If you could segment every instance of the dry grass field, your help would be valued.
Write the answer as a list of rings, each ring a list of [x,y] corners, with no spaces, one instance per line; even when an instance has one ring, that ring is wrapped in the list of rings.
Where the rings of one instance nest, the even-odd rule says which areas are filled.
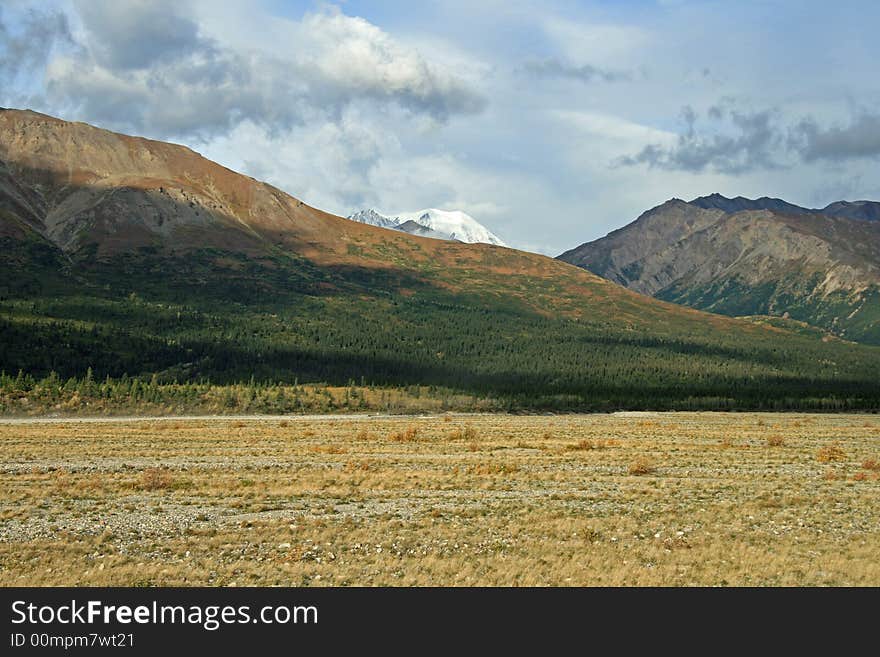
[[[582,416],[449,416],[156,420],[18,424],[0,424],[0,585],[880,585],[880,417],[865,415],[630,413]]]

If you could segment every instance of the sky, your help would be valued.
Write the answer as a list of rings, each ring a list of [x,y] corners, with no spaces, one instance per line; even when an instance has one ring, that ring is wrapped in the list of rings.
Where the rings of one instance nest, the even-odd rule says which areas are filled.
[[[716,191],[727,196],[773,196],[814,208],[837,200],[880,199],[880,40],[876,39],[880,2],[636,0],[592,1],[441,0],[436,2],[231,0],[5,0],[0,6],[0,106],[30,109],[115,130],[183,144],[228,167],[269,182],[316,207],[345,216],[365,207],[389,214],[431,207],[466,211],[514,247],[554,255],[629,223],[644,211],[674,197],[687,200]]]

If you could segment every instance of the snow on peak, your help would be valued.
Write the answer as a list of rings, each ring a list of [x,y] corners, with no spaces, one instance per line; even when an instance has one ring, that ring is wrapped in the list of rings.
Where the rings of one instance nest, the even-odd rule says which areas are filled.
[[[411,212],[405,212],[387,215],[371,209],[361,210],[347,217],[352,220],[385,228],[390,228],[424,236],[470,243],[485,243],[503,246],[507,246],[502,240],[468,214],[455,210],[450,211],[432,208]],[[416,226],[421,226],[423,230],[419,230]]]
[[[371,209],[361,210],[349,216],[348,219],[362,223],[387,228],[394,228],[398,226],[398,222],[391,218],[383,215]]]

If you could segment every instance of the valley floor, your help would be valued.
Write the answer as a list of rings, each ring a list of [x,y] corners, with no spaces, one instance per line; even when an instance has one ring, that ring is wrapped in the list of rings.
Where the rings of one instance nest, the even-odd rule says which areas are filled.
[[[185,418],[0,423],[0,585],[880,585],[880,417],[872,415],[673,413],[624,413],[580,416],[443,415],[426,417]]]

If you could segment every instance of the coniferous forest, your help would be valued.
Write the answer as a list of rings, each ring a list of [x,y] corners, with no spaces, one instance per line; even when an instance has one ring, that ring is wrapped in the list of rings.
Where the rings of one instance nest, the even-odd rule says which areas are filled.
[[[469,295],[407,280],[405,290],[386,273],[318,269],[302,258],[265,265],[235,254],[193,253],[184,263],[148,251],[86,266],[64,262],[57,253],[34,245],[27,269],[15,269],[7,250],[0,296],[0,413],[63,412],[318,412],[348,410],[419,410],[602,411],[622,409],[820,410],[875,409],[880,405],[880,349],[780,329],[759,341],[749,332],[699,329],[706,323],[658,324],[649,332],[634,329],[600,307],[580,317],[540,312],[502,294]],[[546,294],[546,284],[535,282],[534,294]],[[217,267],[219,257],[234,261],[235,266]]]

